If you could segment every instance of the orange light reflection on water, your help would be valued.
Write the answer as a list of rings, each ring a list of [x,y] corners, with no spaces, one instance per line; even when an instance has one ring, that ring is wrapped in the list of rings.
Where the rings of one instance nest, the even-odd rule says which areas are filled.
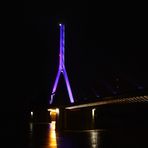
[[[49,137],[49,141],[48,148],[57,148],[57,144],[56,133],[55,129],[56,123],[57,122],[53,121],[50,123]]]

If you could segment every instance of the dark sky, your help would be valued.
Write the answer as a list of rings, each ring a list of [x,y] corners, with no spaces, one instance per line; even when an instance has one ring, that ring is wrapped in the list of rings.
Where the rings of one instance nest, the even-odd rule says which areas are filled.
[[[14,138],[14,134],[20,137],[15,128],[20,128],[18,133],[23,132],[23,127],[16,123],[20,118],[23,125],[25,122],[25,117],[32,107],[45,107],[48,103],[48,98],[51,92],[58,66],[59,36],[59,30],[58,23],[61,22],[65,23],[66,27],[66,40],[65,57],[66,66],[75,99],[79,102],[95,100],[101,97],[142,92],[148,92],[147,52],[148,48],[147,42],[148,40],[147,5],[139,2],[129,3],[124,3],[102,2],[92,2],[76,0],[67,2],[64,0],[59,1],[53,0],[42,0],[38,1],[30,0],[26,0],[22,1],[3,1],[7,4],[2,5],[1,12],[1,64],[0,71],[2,75],[1,80],[2,92],[0,97],[1,101],[0,106],[1,120],[5,127],[2,126],[1,135],[12,136],[6,139],[12,140],[11,144],[19,138]],[[57,91],[56,101],[61,104],[69,101],[68,98],[65,84],[62,78]]]
[[[19,76],[19,89],[21,89],[20,98],[22,98],[31,104],[47,104],[47,99],[50,94],[58,67],[59,35],[59,30],[58,23],[61,22],[65,23],[66,27],[66,45],[65,53],[66,67],[72,87],[75,98],[79,101],[92,98],[122,94],[147,90],[148,86],[147,69],[147,32],[146,9],[138,5],[124,4],[118,4],[118,6],[108,4],[81,2],[76,1],[72,2],[58,1],[51,2],[43,1],[35,2],[25,1],[24,3],[23,42],[19,54],[19,58],[21,62],[18,62]],[[59,96],[65,97],[66,93],[64,81],[62,79],[58,88]]]

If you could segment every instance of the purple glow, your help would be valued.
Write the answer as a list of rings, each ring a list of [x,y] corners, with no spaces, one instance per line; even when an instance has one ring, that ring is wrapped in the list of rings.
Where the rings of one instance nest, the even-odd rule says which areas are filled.
[[[66,70],[67,69],[62,69],[64,70],[63,73],[65,79],[68,92],[71,104],[72,103],[74,103],[74,100],[71,89],[68,77]]]
[[[54,93],[56,91],[59,79],[61,71],[59,70],[61,69],[59,69],[56,77],[53,89],[52,93],[53,92]]]
[[[58,71],[54,84],[51,96],[51,98],[49,103],[52,104],[54,95],[55,95],[56,91],[60,76],[61,73],[63,73],[64,79],[65,79],[68,92],[71,104],[72,103],[74,103],[74,100],[70,85],[68,77],[65,66],[64,59],[65,42],[65,26],[63,24],[59,24],[60,28],[60,46],[59,61],[59,66]]]

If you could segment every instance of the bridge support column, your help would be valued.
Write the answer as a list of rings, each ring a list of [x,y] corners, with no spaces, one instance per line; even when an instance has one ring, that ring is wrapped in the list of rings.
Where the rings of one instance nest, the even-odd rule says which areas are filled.
[[[65,122],[66,124],[65,115],[66,113],[64,108],[59,108],[59,113],[57,117],[56,124],[56,129],[57,131],[61,131],[65,129]]]
[[[95,117],[96,119],[95,115],[96,110],[97,109],[93,108],[78,110],[68,110],[64,108],[59,108],[59,113],[57,114],[56,125],[56,129],[57,131],[68,130],[80,130],[95,129],[96,127],[96,122]]]

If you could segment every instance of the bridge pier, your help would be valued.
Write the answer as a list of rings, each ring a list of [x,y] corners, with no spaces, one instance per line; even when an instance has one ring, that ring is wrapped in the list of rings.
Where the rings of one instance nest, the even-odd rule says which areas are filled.
[[[64,108],[59,108],[59,114],[57,115],[56,122],[56,130],[61,131],[65,129],[66,121],[66,116],[65,118],[66,113]]]
[[[91,129],[95,129],[96,125],[96,114],[95,116],[96,109],[93,108],[93,109],[90,108],[78,110],[68,110],[63,108],[59,108],[59,114],[57,114],[56,121],[56,129],[57,131],[68,130],[78,130],[82,129],[83,130]]]
[[[69,110],[62,108],[60,108],[59,111],[59,115],[57,117],[56,129],[59,131],[64,130],[76,130],[83,129],[81,130],[86,129],[94,129],[95,127],[95,110],[89,109],[73,110]]]

